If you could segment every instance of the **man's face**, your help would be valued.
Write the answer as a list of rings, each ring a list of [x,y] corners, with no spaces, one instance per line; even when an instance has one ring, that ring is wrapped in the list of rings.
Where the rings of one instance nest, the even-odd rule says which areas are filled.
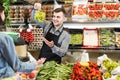
[[[64,12],[59,12],[55,13],[54,11],[52,20],[55,27],[60,27],[63,23],[65,21],[65,17],[63,13]]]

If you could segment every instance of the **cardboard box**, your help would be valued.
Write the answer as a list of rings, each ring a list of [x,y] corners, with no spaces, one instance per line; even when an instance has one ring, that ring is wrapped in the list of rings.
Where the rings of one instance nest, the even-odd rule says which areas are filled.
[[[25,57],[29,56],[27,54],[27,45],[18,45],[20,46],[15,46],[15,48],[19,58]]]

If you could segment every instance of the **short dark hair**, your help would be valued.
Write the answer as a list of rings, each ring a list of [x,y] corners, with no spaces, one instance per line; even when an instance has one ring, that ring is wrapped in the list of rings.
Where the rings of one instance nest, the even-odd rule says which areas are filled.
[[[57,8],[52,12],[58,13],[59,12],[63,12],[63,13],[66,18],[66,12],[64,8],[62,6],[61,8]]]
[[[1,13],[4,9],[2,2],[0,0],[0,11]]]
[[[0,14],[3,10],[4,12],[4,6],[3,8],[2,0],[0,2]],[[0,25],[3,25],[4,23],[2,20],[1,16],[0,18]]]

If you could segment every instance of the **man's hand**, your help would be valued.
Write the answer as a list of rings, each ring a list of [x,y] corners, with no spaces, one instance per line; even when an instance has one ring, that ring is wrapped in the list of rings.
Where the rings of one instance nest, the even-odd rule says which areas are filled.
[[[41,11],[41,4],[39,3],[35,3],[34,5],[34,9]]]
[[[48,41],[46,38],[42,37],[42,39],[51,49],[54,45],[54,42],[52,41]]]

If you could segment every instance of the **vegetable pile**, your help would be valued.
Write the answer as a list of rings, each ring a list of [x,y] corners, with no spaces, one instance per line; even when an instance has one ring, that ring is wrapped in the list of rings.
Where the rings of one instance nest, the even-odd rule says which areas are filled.
[[[115,61],[114,61],[110,59],[105,59],[104,61],[103,59],[102,66],[104,66],[106,70],[105,71],[103,75],[104,80],[105,79],[112,78],[112,76],[117,74],[117,71],[116,74],[113,74],[112,71],[119,66],[120,66],[120,64]],[[120,80],[120,76],[115,77],[118,78],[115,80]],[[119,69],[118,70],[119,72]]]
[[[77,44],[82,44],[82,34],[71,34],[70,44],[74,44],[72,45]]]
[[[39,22],[40,22],[44,21],[46,16],[45,12],[43,12],[36,10],[35,13],[34,19]]]
[[[73,69],[73,71],[71,75],[71,80],[102,80],[102,74],[99,70],[99,68],[97,64],[97,63],[88,62],[89,65],[87,66],[81,65],[80,62],[76,62],[78,63],[74,64]]]
[[[72,72],[72,70],[73,64],[68,63],[70,64],[58,64],[54,61],[50,61],[48,62],[47,62],[41,67],[39,72],[38,73],[36,80],[69,80],[70,79],[70,75]]]

